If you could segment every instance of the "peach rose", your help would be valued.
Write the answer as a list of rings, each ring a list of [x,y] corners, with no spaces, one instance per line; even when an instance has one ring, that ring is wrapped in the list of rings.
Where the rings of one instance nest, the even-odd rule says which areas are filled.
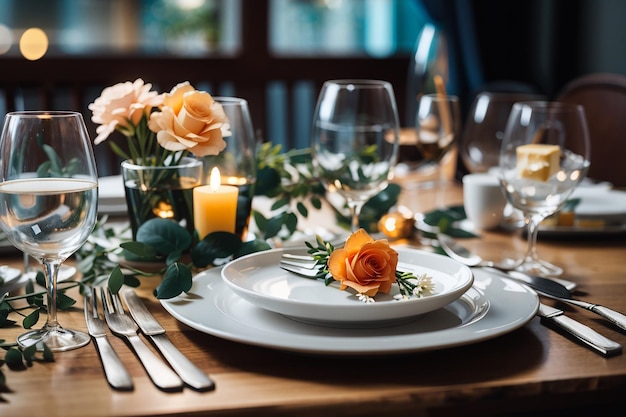
[[[347,287],[351,287],[359,293],[372,297],[379,293],[389,293],[392,284],[397,280],[395,275],[398,261],[398,253],[390,247],[389,242],[385,239],[375,241],[365,230],[359,229],[348,238],[344,248],[334,250],[328,260],[329,271],[335,280],[340,281],[342,291]]]
[[[87,107],[93,112],[91,121],[99,125],[96,131],[98,135],[94,141],[95,145],[103,142],[116,129],[122,132],[125,136],[132,136],[134,132],[134,126],[138,125],[142,117],[148,115],[154,107],[160,106],[163,100],[163,96],[154,91],[150,91],[152,84],[146,84],[140,78],[132,83],[128,81],[105,88],[100,96]]]
[[[157,133],[157,140],[162,147],[171,151],[189,150],[197,156],[217,155],[227,146],[222,137],[230,135],[228,121],[221,105],[213,100],[210,94],[196,90],[187,81],[174,87],[170,93],[166,93],[160,111],[151,114],[148,126],[151,130]]]

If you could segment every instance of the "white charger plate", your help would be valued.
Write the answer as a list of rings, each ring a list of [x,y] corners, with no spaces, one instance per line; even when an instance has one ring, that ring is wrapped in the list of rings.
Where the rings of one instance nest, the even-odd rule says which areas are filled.
[[[322,326],[304,323],[253,305],[230,290],[221,278],[220,268],[214,268],[195,275],[190,293],[167,300],[160,300],[163,307],[179,321],[201,332],[236,342],[281,350],[320,355],[378,355],[420,352],[470,344],[494,338],[522,327],[534,317],[538,309],[539,303],[536,293],[520,283],[493,275],[481,270],[475,271],[474,285],[459,298],[446,306],[399,325],[373,328],[342,328]]]
[[[289,251],[277,249],[250,254],[228,263],[222,270],[222,277],[227,286],[242,298],[264,309],[285,315],[299,320],[330,325],[377,325],[381,323],[408,319],[441,308],[457,299],[472,286],[473,278],[472,271],[467,267],[447,257],[411,248],[396,248],[399,256],[398,270],[413,272],[417,276],[425,273],[430,276],[435,287],[433,294],[401,301],[394,299],[394,295],[399,294],[399,287],[394,283],[389,294],[377,294],[374,303],[365,303],[359,300],[354,291],[349,290],[341,291],[337,282],[326,287],[323,281],[305,278],[281,269],[279,265],[282,254]]]

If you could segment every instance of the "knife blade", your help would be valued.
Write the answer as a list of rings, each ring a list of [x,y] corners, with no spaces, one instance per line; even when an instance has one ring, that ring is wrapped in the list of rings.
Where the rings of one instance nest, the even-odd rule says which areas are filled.
[[[553,307],[541,303],[537,314],[541,317],[542,323],[550,323],[555,325],[564,330],[591,348],[605,356],[612,356],[622,353],[622,346],[618,343],[605,337],[589,327],[565,315],[563,311]]]
[[[215,389],[215,382],[196,366],[174,346],[167,336],[165,330],[149,311],[141,300],[133,290],[128,290],[121,293],[124,299],[131,315],[145,335],[150,337],[163,356],[186,384],[195,389],[204,391]]]
[[[550,279],[538,276],[526,274],[518,271],[503,271],[495,268],[487,267],[481,267],[483,269],[496,274],[523,282],[533,289],[552,296],[566,299],[572,297],[572,293],[563,285]]]

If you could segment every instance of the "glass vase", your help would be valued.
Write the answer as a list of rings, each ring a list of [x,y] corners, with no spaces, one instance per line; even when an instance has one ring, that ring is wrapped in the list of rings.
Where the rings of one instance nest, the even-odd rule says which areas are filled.
[[[148,220],[155,218],[171,219],[187,229],[190,233],[194,233],[193,194],[193,188],[201,184],[203,175],[203,166],[202,161],[190,157],[186,157],[181,160],[180,164],[171,166],[151,166],[134,164],[128,161],[123,161],[121,165],[126,199],[133,238],[135,239],[139,227]]]

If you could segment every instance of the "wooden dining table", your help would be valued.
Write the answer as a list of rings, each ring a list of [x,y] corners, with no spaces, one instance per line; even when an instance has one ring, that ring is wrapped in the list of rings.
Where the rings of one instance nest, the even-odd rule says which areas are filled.
[[[188,388],[173,392],[162,391],[153,384],[131,349],[121,338],[109,334],[109,340],[133,377],[134,389],[128,392],[113,390],[107,383],[94,342],[75,350],[55,353],[53,362],[35,362],[25,370],[12,370],[3,365],[8,388],[0,393],[0,416],[237,416],[242,415],[265,416],[501,416],[622,415],[626,400],[626,354],[604,357],[556,330],[545,326],[535,317],[522,327],[490,339],[460,346],[393,355],[326,355],[293,352],[231,341],[193,329],[171,316],[151,293],[159,278],[144,278],[137,291],[149,309],[164,327],[173,343],[193,362],[214,379],[216,390],[201,392]],[[618,235],[540,237],[537,249],[543,258],[564,267],[564,278],[576,282],[576,297],[626,312],[626,235]],[[526,246],[522,232],[496,230],[480,233],[479,237],[464,239],[463,243],[486,258],[493,259],[522,254]],[[543,298],[541,302],[562,308],[566,314],[618,342],[626,345],[626,332],[588,311]],[[432,189],[404,190],[400,202],[416,210],[432,208],[434,201]],[[79,302],[72,308],[59,314],[59,321],[67,327],[86,330],[81,297],[76,293]],[[451,183],[446,190],[446,204],[462,204],[462,186]],[[0,329],[0,339],[11,340],[24,331],[21,326]],[[1,261],[21,268],[21,256],[7,256]],[[414,237],[406,241],[396,241],[430,251]]]

